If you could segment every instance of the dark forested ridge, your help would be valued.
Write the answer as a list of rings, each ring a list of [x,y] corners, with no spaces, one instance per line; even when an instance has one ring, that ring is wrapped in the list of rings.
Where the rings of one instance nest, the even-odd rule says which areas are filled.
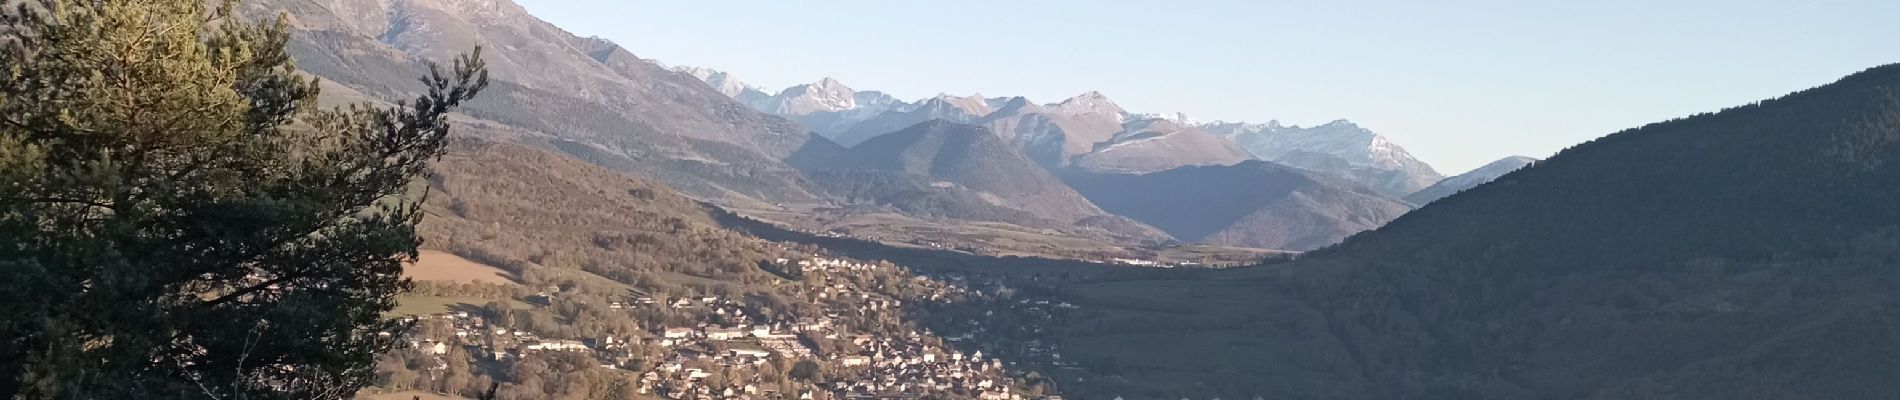
[[[1854,237],[1900,222],[1900,208],[1881,206],[1899,198],[1894,183],[1900,140],[1900,66],[1886,66],[1850,76],[1837,83],[1772,100],[1623,131],[1572,148],[1494,184],[1481,186],[1406,216],[1334,250],[1335,254],[1470,255],[1510,263],[1538,260],[1539,269],[1636,268],[1703,257],[1753,259],[1826,256]],[[1518,246],[1505,253],[1488,249],[1499,242]],[[1438,237],[1429,242],[1415,240],[1428,232]]]
[[[1900,77],[1900,66],[1884,66],[1850,76],[1839,82],[1772,100],[1624,131],[1581,145],[1497,181],[1443,199],[1372,231],[1293,263],[1230,272],[1221,279],[1111,282],[1073,287],[1077,303],[1101,309],[1069,325],[1068,348],[1090,356],[1095,395],[1200,395],[1317,398],[1878,398],[1900,389],[1892,374],[1900,365],[1900,294],[1899,254],[1900,186]]]

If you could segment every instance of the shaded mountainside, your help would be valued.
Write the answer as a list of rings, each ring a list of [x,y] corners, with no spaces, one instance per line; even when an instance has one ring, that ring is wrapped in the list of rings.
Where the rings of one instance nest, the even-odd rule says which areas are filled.
[[[1153,225],[1182,240],[1212,244],[1294,250],[1308,250],[1335,243],[1355,233],[1375,228],[1411,210],[1407,204],[1382,196],[1355,183],[1294,168],[1255,160],[1229,166],[1195,166],[1142,175],[1067,171],[1064,180],[1107,211]]]
[[[1107,378],[1088,390],[1107,399],[1112,394],[1216,394],[1233,397],[1474,399],[1478,398],[1599,399],[1878,398],[1900,391],[1900,312],[1900,209],[1891,206],[1900,194],[1900,116],[1900,65],[1875,68],[1818,88],[1763,102],[1619,132],[1572,148],[1535,165],[1416,210],[1383,227],[1295,262],[1223,273],[1217,279],[1102,283],[1073,288],[1078,304],[1103,307],[1092,318],[1070,324],[1065,354],[1097,354],[1084,365],[1142,365],[1144,380]],[[1250,308],[1208,308],[1209,304],[1248,304]]]
[[[1113,138],[1105,142],[1095,144],[1091,152],[1076,156],[1073,160],[1074,166],[1098,172],[1137,173],[1157,172],[1181,167],[1211,165],[1233,165],[1253,158],[1243,149],[1233,143],[1215,136],[1197,127],[1169,120],[1156,118],[1127,122]]]
[[[494,130],[522,140],[567,143],[562,150],[586,150],[576,155],[624,170],[646,173],[699,197],[723,200],[813,201],[816,197],[803,188],[796,171],[777,160],[799,147],[808,136],[795,123],[750,109],[688,74],[662,68],[602,39],[577,37],[532,16],[506,0],[261,0],[246,3],[255,17],[283,13],[291,17],[293,33],[291,49],[301,69],[375,98],[399,98],[416,88],[414,73],[427,61],[440,61],[482,45],[496,82],[463,113],[512,128]]]
[[[1091,92],[1056,104],[1038,105],[1023,97],[1012,98],[996,111],[973,123],[987,127],[1035,162],[1049,168],[1057,168],[1067,165],[1072,157],[1092,151],[1096,144],[1110,140],[1121,128],[1121,109],[1098,93]]]
[[[853,147],[879,136],[899,131],[924,122],[939,120],[962,123],[971,123],[995,111],[984,99],[978,96],[962,97],[941,95],[921,102],[914,106],[884,111],[862,121],[852,124],[849,128],[826,137],[837,143],[849,147]]]
[[[1426,188],[1405,197],[1405,200],[1417,205],[1423,205],[1483,184],[1491,182],[1505,175],[1539,161],[1529,157],[1516,156],[1495,161],[1463,174],[1448,178]]]
[[[1011,209],[1061,225],[1069,225],[1104,212],[984,128],[935,120],[879,137],[847,149],[828,143],[812,143],[791,158],[793,163],[808,171],[809,175],[841,196],[873,199],[905,208],[929,204],[946,209],[932,215],[956,217],[952,210],[981,211],[981,215],[968,215],[963,218],[1019,223],[1021,217],[998,213],[1003,209]]]

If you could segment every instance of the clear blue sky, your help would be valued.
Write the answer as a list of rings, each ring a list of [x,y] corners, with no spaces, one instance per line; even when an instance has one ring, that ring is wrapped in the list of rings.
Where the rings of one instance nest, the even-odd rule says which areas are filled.
[[[1816,1],[1623,1],[1396,1],[843,0],[518,0],[535,14],[578,34],[608,37],[647,59],[726,70],[746,82],[773,90],[830,76],[860,90],[882,90],[908,99],[941,93],[1027,96],[1046,103],[1096,89],[1134,112],[1183,112],[1202,120],[1282,121],[1306,126],[1344,118],[1383,133],[1449,175],[1510,155],[1547,156],[1566,146],[1645,123],[1746,103],[1829,82],[1849,73],[1900,60],[1900,0]]]

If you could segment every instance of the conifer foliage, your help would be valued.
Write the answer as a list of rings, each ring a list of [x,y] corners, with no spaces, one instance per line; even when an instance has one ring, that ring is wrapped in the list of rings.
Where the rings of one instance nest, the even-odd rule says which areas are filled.
[[[0,14],[0,277],[0,398],[94,398],[342,399],[369,383],[374,355],[392,347],[401,324],[383,317],[409,283],[399,275],[402,261],[414,257],[421,199],[414,181],[429,174],[428,163],[441,154],[450,126],[446,114],[487,86],[487,72],[477,50],[444,69],[431,66],[415,99],[390,107],[317,108],[317,82],[300,77],[285,50],[288,22],[252,23],[233,17],[234,1],[174,0],[11,0]]]

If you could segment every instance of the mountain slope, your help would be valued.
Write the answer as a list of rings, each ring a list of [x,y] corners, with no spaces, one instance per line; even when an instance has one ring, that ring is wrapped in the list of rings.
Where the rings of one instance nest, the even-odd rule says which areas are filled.
[[[1326,124],[1309,128],[1281,125],[1276,122],[1261,124],[1237,123],[1216,123],[1204,125],[1210,132],[1233,141],[1260,159],[1326,173],[1349,177],[1394,198],[1404,197],[1445,178],[1423,162],[1416,159],[1398,145],[1371,131],[1343,119]]]
[[[720,93],[733,98],[741,103],[756,109],[763,109],[773,96],[755,87],[748,85],[727,73],[720,71],[704,68],[676,68],[676,70],[687,74],[707,83],[715,88]],[[604,48],[596,51],[614,51]]]
[[[825,78],[818,82],[791,87],[781,92],[765,103],[764,112],[781,115],[804,115],[819,112],[836,112],[858,108],[856,91],[833,79]]]
[[[724,95],[690,75],[664,68],[635,56],[609,41],[574,36],[534,17],[506,0],[263,0],[245,3],[253,17],[285,13],[292,18],[293,36],[289,47],[303,70],[375,98],[398,98],[417,87],[414,80],[424,61],[439,61],[482,44],[495,84],[463,110],[469,116],[505,126],[511,138],[559,148],[607,166],[646,173],[700,197],[717,200],[817,201],[815,196],[800,186],[798,173],[778,160],[801,145],[808,136],[795,123],[755,111]]]
[[[972,123],[987,127],[1040,165],[1051,168],[1057,168],[1067,165],[1072,157],[1092,151],[1095,145],[1110,140],[1121,128],[1121,110],[1096,92],[1049,105],[1038,105],[1022,97],[1014,97],[995,111]]]
[[[880,136],[845,150],[832,149],[810,152],[829,155],[796,158],[800,167],[810,170],[850,170],[890,172],[923,179],[927,186],[968,189],[993,204],[1025,211],[1036,216],[1067,224],[1105,213],[983,128],[942,121],[930,121],[893,133]]]
[[[1900,253],[1900,209],[1890,206],[1900,195],[1900,170],[1900,64],[1871,69],[1828,85],[1759,103],[1623,131],[1566,150],[1548,160],[1424,207],[1375,230],[1292,263],[1237,271],[1189,281],[1135,281],[1076,288],[1078,304],[1160,304],[1149,308],[1104,309],[1094,321],[1076,321],[1064,348],[1071,353],[1116,352],[1121,360],[1151,361],[1148,376],[1165,377],[1215,369],[1243,383],[1222,387],[1197,386],[1195,379],[1159,378],[1150,390],[1308,398],[1510,398],[1597,399],[1880,398],[1900,389],[1888,371],[1900,367]],[[1181,309],[1177,314],[1152,311],[1188,300],[1216,304],[1253,304],[1251,309]],[[1140,386],[1136,382],[1092,381],[1101,394]],[[1136,321],[1142,326],[1183,326],[1187,329],[1130,331]]]
[[[1107,211],[1153,225],[1182,240],[1203,243],[1275,249],[1308,250],[1335,243],[1355,233],[1375,228],[1410,210],[1407,204],[1381,196],[1355,183],[1294,168],[1255,160],[1229,166],[1195,166],[1142,175],[1080,172],[1065,173],[1064,180]]]
[[[979,96],[961,97],[946,95],[939,96],[918,102],[915,106],[886,111],[853,125],[843,131],[828,137],[838,144],[851,147],[882,135],[896,132],[927,121],[940,120],[959,123],[971,123],[995,111],[987,101]]]
[[[1228,141],[1215,136],[1199,128],[1164,119],[1148,119],[1129,122],[1123,125],[1123,130],[1108,141],[1096,144],[1092,151],[1075,157],[1072,162],[1077,167],[1100,172],[1144,173],[1161,171],[1187,166],[1216,165],[1233,165],[1252,158],[1245,150]]]
[[[1504,175],[1533,164],[1539,160],[1533,158],[1516,156],[1492,162],[1469,172],[1445,179],[1433,185],[1405,197],[1406,201],[1419,205],[1423,205],[1483,184],[1491,182]]]
[[[909,110],[912,106],[887,94],[874,91],[856,91],[830,78],[826,78],[816,83],[794,86],[764,99],[755,107],[762,111],[791,119],[825,137],[836,137],[860,123],[877,117],[885,112]]]

